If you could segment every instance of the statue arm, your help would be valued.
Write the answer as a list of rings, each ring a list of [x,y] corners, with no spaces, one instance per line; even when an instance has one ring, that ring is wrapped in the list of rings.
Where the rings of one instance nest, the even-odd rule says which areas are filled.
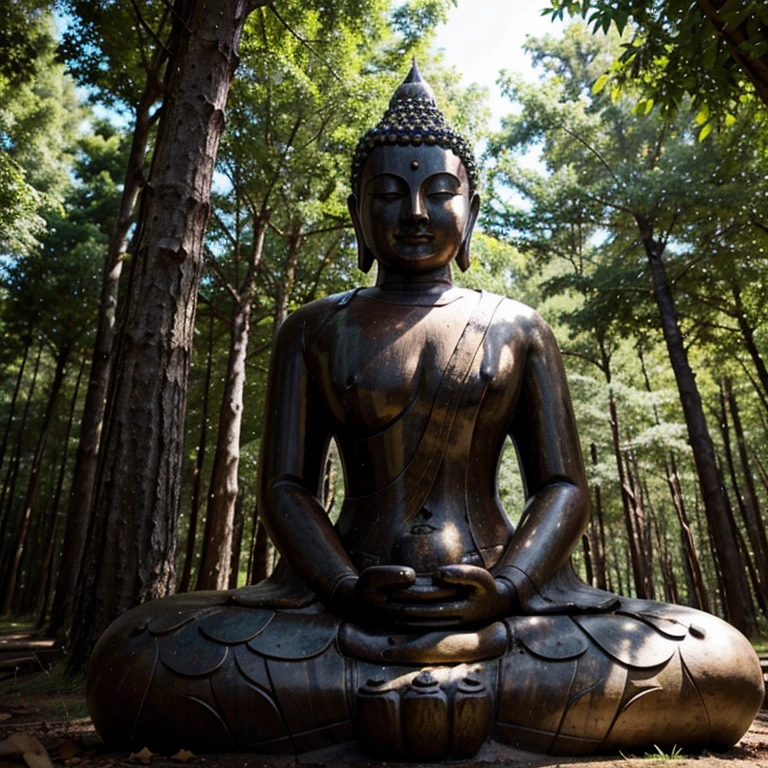
[[[518,450],[526,492],[526,504],[518,527],[500,561],[493,569],[495,578],[503,579],[514,586],[518,601],[522,606],[567,563],[588,523],[589,497],[582,455],[562,359],[552,331],[538,315],[533,315],[519,404],[509,432]]]
[[[304,338],[307,328],[317,327],[320,306],[298,311],[286,320],[279,332],[270,370],[265,413],[265,424],[260,450],[259,475],[259,513],[275,545],[292,569],[324,602],[329,604],[342,582],[356,580],[356,572],[320,500],[329,436],[325,417],[308,371],[304,353]]]

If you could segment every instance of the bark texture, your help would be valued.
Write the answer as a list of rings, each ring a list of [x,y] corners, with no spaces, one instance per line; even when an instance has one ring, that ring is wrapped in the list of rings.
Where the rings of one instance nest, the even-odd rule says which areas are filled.
[[[110,235],[102,282],[96,334],[75,462],[68,505],[61,566],[57,579],[48,632],[52,636],[58,635],[68,622],[71,616],[73,598],[83,559],[98,463],[98,456],[107,397],[116,325],[119,285],[123,267],[127,234],[134,220],[138,196],[144,180],[144,167],[151,124],[150,110],[159,93],[158,68],[161,60],[157,58],[150,70],[144,93],[136,110],[133,137],[117,217]]]
[[[237,49],[244,21],[253,4],[238,0],[227,3],[208,3],[201,0],[177,0],[174,6],[174,27],[171,37],[167,87],[150,173],[142,199],[123,324],[117,341],[88,542],[88,559],[93,564],[79,584],[69,667],[71,671],[82,669],[97,638],[114,618],[142,601],[167,595],[175,586],[174,554],[176,550],[185,413],[198,284],[201,272],[204,233],[209,213],[210,186],[223,125],[226,100],[237,60]]]
[[[11,401],[8,410],[8,416],[3,434],[2,442],[0,444],[0,469],[2,469],[4,462],[9,434],[11,429],[16,403],[23,378],[31,342],[28,340],[25,344],[24,351],[18,374],[17,375]]]

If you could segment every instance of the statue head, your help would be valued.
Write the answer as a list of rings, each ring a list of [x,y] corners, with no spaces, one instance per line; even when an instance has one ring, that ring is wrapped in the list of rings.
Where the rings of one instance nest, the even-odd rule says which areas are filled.
[[[476,166],[471,150],[465,140],[451,129],[437,105],[433,91],[422,78],[414,61],[410,73],[394,94],[380,123],[362,137],[354,154],[352,172],[352,192],[348,202],[358,242],[360,268],[367,273],[375,260],[404,271],[421,271],[441,267],[455,259],[462,271],[468,269],[471,233],[478,215],[479,199],[476,190]]]

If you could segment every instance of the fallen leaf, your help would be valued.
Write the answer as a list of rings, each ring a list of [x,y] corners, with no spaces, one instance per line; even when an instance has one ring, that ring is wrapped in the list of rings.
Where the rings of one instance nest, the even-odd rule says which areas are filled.
[[[53,765],[47,752],[43,746],[37,738],[21,733],[16,733],[7,738],[6,740],[0,743],[0,755],[21,755],[24,761],[29,768],[53,768]]]
[[[44,749],[42,753],[36,752],[25,752],[22,756],[28,768],[54,768],[52,761]]]
[[[14,716],[9,712],[0,712],[0,722],[3,722],[8,720],[12,718]]]
[[[131,753],[128,758],[129,761],[140,762],[146,764],[148,764],[155,755],[146,747],[137,753]]]
[[[185,763],[190,761],[196,759],[197,756],[193,753],[185,749],[181,749],[169,759],[176,762]]]
[[[77,741],[68,737],[58,748],[58,759],[67,760],[73,758],[81,752],[81,748]]]

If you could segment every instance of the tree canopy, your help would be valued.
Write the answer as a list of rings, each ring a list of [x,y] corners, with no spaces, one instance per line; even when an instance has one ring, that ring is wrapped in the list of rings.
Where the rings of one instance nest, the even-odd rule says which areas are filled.
[[[617,86],[629,81],[640,87],[646,99],[668,111],[678,109],[687,97],[692,98],[697,105],[723,117],[733,114],[751,91],[748,82],[762,101],[768,105],[768,7],[760,0],[667,0],[650,3],[633,0],[608,1],[604,0],[550,0],[552,17],[563,19],[565,12],[585,18],[595,31],[607,32],[614,24],[620,34],[628,33],[607,75]]]

